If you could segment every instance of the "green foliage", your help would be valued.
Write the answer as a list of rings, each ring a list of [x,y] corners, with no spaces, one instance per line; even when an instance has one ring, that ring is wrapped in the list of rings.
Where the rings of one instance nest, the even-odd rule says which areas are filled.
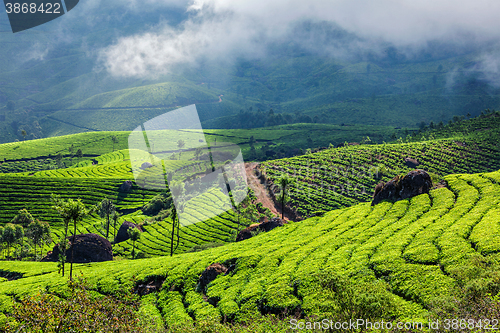
[[[132,258],[136,257],[135,256],[135,242],[140,239],[141,234],[140,230],[134,227],[132,228],[128,228],[127,231],[128,236],[129,234],[130,239],[133,243]]]
[[[15,224],[19,224],[24,227],[28,226],[30,223],[34,221],[34,219],[32,215],[25,209],[21,209],[16,216],[12,219],[11,223]]]
[[[170,208],[172,200],[171,196],[166,192],[162,192],[154,197],[146,204],[142,210],[145,215],[153,216],[158,214],[161,210],[164,210]]]
[[[370,321],[385,320],[392,320],[396,319],[397,311],[397,302],[394,297],[390,292],[387,284],[380,280],[366,282],[362,281],[351,280],[347,277],[336,272],[328,271],[322,271],[316,275],[322,292],[323,304],[319,305],[319,311],[330,313],[334,317],[329,317],[334,321],[342,322],[362,318]]]
[[[297,179],[296,183],[290,187],[290,206],[295,208],[300,216],[309,216],[318,209],[327,211],[352,205],[357,203],[371,200],[375,186],[380,180],[387,181],[397,174],[405,174],[413,169],[405,165],[404,157],[413,157],[421,164],[417,167],[430,173],[434,182],[438,182],[446,174],[489,172],[500,169],[500,115],[486,119],[464,121],[461,126],[467,126],[469,134],[459,137],[447,130],[442,133],[443,139],[429,141],[378,145],[346,146],[341,148],[325,150],[312,154],[264,162],[261,167],[270,184],[278,184],[279,178],[285,173]]]
[[[500,202],[499,171],[493,173],[448,175],[444,177],[449,188],[432,189],[430,193],[393,203],[383,202],[375,206],[363,203],[283,226],[241,242],[228,244],[205,251],[131,261],[125,260],[77,266],[95,287],[114,293],[134,275],[141,281],[165,280],[157,294],[145,296],[156,299],[156,318],[161,315],[167,329],[197,332],[207,327],[220,332],[264,330],[273,323],[282,328],[291,319],[315,321],[319,318],[336,318],[344,320],[358,316],[396,320],[420,320],[438,313],[458,315],[463,312],[442,312],[460,308],[467,309],[467,304],[479,304],[482,309],[496,310],[495,296],[499,290],[498,268],[500,243],[486,238],[483,246],[478,237],[488,236],[480,230],[496,230],[497,220],[491,219],[489,213],[498,217],[497,209]],[[58,289],[61,281],[54,263],[0,262],[0,275],[19,279],[0,283],[0,312],[9,313],[10,295],[18,297],[29,293],[34,285]],[[165,248],[170,244],[161,233],[169,234],[171,225],[164,221],[148,225],[137,244],[141,251],[155,245],[154,239]],[[206,267],[217,261],[231,268],[230,273],[220,275],[208,285],[204,295],[196,291],[200,275]],[[181,241],[187,241],[199,227],[198,237],[204,237],[205,224],[195,224],[181,232]],[[467,295],[467,303],[455,300],[459,294]],[[270,313],[279,314],[282,321],[266,316]],[[468,240],[475,234],[479,243],[472,243]],[[438,299],[451,301],[439,303]]]
[[[5,242],[7,245],[7,257],[11,256],[10,255],[10,249],[13,243],[17,240],[16,236],[16,230],[15,225],[11,224],[7,224],[3,229],[2,238],[2,242]]]
[[[92,293],[86,280],[81,277],[73,282],[69,281],[67,295],[53,294],[43,291],[33,296],[29,296],[14,304],[12,313],[8,316],[14,320],[7,324],[5,328],[6,332],[41,332],[45,333],[65,331],[84,332],[91,331],[95,332],[108,331],[116,332],[129,331],[140,332],[144,331],[136,312],[139,307],[138,299],[130,293],[122,293],[119,298]]]
[[[50,225],[46,222],[42,222],[37,220],[30,223],[27,228],[27,237],[33,242],[34,246],[34,255],[36,260],[37,256],[37,252],[36,247],[42,245],[42,243],[46,243],[51,240],[50,235]],[[42,256],[42,254],[39,255]]]
[[[76,237],[77,228],[77,224],[84,220],[82,219],[94,211],[98,207],[95,207],[88,209],[83,202],[79,199],[75,200],[71,199],[66,200],[55,197],[53,197],[54,207],[61,217],[66,222],[66,229],[65,236],[60,243],[63,245],[60,249],[62,258],[66,255],[67,242],[66,244],[67,229],[69,222],[73,222],[73,238],[72,243],[74,243],[74,237]],[[74,246],[71,246],[72,251],[70,263],[70,280],[72,279],[73,267],[73,256]],[[62,262],[62,274],[64,277],[64,259]]]
[[[200,245],[196,245],[194,246],[186,252],[196,252],[203,251],[209,249],[214,248],[225,245],[224,243],[219,243],[216,242],[212,243],[205,243]]]
[[[99,204],[99,216],[102,218],[106,217],[106,228],[105,226],[106,234],[106,238],[110,237],[109,236],[110,220],[111,215],[115,212],[116,208],[116,207],[110,199],[106,198]]]

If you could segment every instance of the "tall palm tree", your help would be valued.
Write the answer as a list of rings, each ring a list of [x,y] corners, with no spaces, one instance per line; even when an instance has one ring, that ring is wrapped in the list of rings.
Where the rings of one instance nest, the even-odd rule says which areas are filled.
[[[95,208],[88,209],[83,202],[79,199],[76,200],[70,199],[65,200],[57,199],[56,205],[54,207],[65,221],[72,221],[74,227],[73,234],[73,238],[71,248],[70,276],[70,280],[72,280],[72,273],[73,269],[75,241],[76,239],[77,224],[82,221],[84,217],[85,217],[93,212]],[[64,263],[63,265],[63,275],[64,273]],[[65,243],[66,239],[63,240]],[[63,257],[65,254],[63,252]]]
[[[133,243],[132,260],[135,256],[135,242],[140,239],[141,233],[138,228],[133,227],[126,230],[129,236]]]
[[[115,205],[113,203],[110,199],[106,198],[105,197],[100,204],[99,208],[99,214],[101,218],[102,218],[106,217],[107,221],[106,226],[106,239],[108,238],[109,234],[110,221],[110,217],[116,209]]]
[[[284,217],[284,207],[287,196],[287,190],[288,192],[290,186],[294,183],[294,180],[287,175],[289,174],[283,174],[278,180],[278,187],[279,185],[281,191],[280,195],[280,199],[282,212],[282,220]]]

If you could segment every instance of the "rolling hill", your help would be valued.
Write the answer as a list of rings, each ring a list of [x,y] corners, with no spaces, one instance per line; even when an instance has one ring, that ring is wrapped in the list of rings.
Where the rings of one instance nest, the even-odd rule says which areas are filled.
[[[359,202],[370,200],[376,184],[381,181],[387,181],[397,175],[406,173],[417,167],[433,174],[436,183],[445,175],[453,173],[472,173],[492,171],[500,169],[500,113],[497,112],[470,120],[458,121],[443,128],[431,130],[422,134],[399,139],[400,143],[376,145],[366,144],[335,148],[291,158],[274,160],[263,162],[258,173],[263,174],[270,188],[284,172],[297,181],[291,188],[291,201],[289,205],[301,216],[309,216],[316,211],[321,210],[327,211],[352,205]],[[417,161],[419,165],[407,165],[404,158],[411,158]]]
[[[498,238],[500,231],[497,220],[499,214],[500,172],[475,174],[457,174],[444,176],[449,188],[434,189],[429,193],[393,203],[384,202],[374,206],[364,203],[326,213],[323,217],[314,217],[263,233],[244,241],[201,252],[149,259],[77,265],[77,270],[87,277],[96,291],[105,294],[115,293],[129,283],[133,275],[140,282],[158,280],[163,281],[161,290],[147,296],[150,315],[160,318],[167,327],[187,327],[202,320],[239,322],[273,313],[294,314],[299,317],[336,318],[335,310],[339,300],[321,280],[326,276],[345,276],[352,285],[365,286],[359,297],[369,297],[383,306],[381,312],[372,311],[385,320],[402,320],[426,323],[434,301],[452,295],[461,271],[472,268],[472,259],[493,260],[500,250]],[[0,262],[0,273],[8,279],[0,283],[0,311],[5,314],[9,311],[12,297],[19,297],[33,293],[39,288],[61,288],[65,280],[58,275],[56,263]],[[234,266],[229,274],[219,276],[204,290],[197,289],[198,277],[205,267],[215,262]],[[480,276],[470,275],[471,282]]]

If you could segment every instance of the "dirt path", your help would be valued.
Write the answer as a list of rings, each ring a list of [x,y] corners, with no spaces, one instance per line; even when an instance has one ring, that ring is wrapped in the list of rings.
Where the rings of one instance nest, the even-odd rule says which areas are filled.
[[[263,206],[269,208],[274,215],[281,217],[281,208],[274,204],[265,187],[258,178],[255,173],[255,170],[258,164],[259,163],[253,162],[251,163],[245,163],[245,168],[247,177],[247,181],[249,186],[254,192],[258,202],[262,203]],[[284,220],[290,220],[285,212]]]

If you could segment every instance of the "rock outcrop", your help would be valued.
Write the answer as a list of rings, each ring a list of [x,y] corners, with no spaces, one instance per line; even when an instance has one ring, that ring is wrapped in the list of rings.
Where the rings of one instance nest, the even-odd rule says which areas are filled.
[[[130,238],[127,232],[129,228],[136,228],[140,230],[141,232],[143,231],[141,227],[136,224],[133,223],[128,221],[124,221],[120,227],[116,235],[114,242],[115,244],[118,243],[128,240]]]
[[[129,192],[133,185],[132,181],[126,181],[122,183],[119,189],[120,192]]]
[[[410,198],[424,193],[428,193],[432,187],[432,182],[431,178],[427,172],[423,170],[415,170],[408,173],[406,176],[402,177],[397,176],[385,184],[383,183],[378,184],[375,190],[372,205],[377,204],[383,200],[390,200],[395,201]]]
[[[237,236],[236,241],[240,241],[251,238],[252,236],[252,232],[261,230],[259,231],[267,232],[277,227],[283,226],[285,223],[282,219],[275,217],[268,221],[263,222],[258,224],[254,224],[240,231]]]
[[[81,235],[76,235],[74,244],[72,244],[73,240],[73,236],[68,237],[69,243],[69,247],[66,251],[67,262],[71,262],[72,248],[74,245],[74,263],[81,263],[100,262],[113,260],[113,255],[111,243],[106,239],[96,234],[79,234]],[[46,261],[57,261],[60,253],[59,245],[56,245],[51,253],[46,257]]]
[[[411,168],[415,168],[421,164],[415,159],[411,158],[405,158],[404,161],[406,166],[410,167]]]
[[[141,169],[145,170],[143,169],[145,169],[153,167],[153,166],[154,165],[149,162],[144,162],[143,164],[142,162]]]
[[[228,268],[223,265],[222,264],[217,262],[210,265],[203,271],[199,278],[199,286],[203,291],[209,283],[216,279],[217,276],[221,274],[226,274],[227,271],[228,273]]]
[[[166,278],[154,278],[149,281],[147,281],[139,285],[135,288],[135,292],[140,296],[148,295],[148,294],[159,291],[161,288],[165,279]]]

